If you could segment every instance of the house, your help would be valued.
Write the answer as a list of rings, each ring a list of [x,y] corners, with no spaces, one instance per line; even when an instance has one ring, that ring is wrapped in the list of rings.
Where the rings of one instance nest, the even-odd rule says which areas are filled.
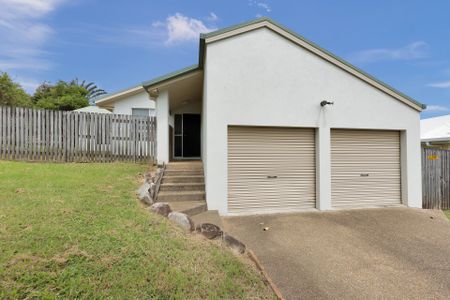
[[[201,35],[198,64],[141,84],[156,104],[157,130],[157,159],[160,164],[176,159],[199,159],[203,161],[207,205],[209,210],[218,210],[221,215],[230,215],[310,210],[314,209],[323,210],[394,206],[422,207],[421,179],[420,114],[425,106],[365,73],[295,33],[267,18],[262,18],[247,23]]]
[[[155,102],[149,98],[148,94],[142,85],[137,85],[132,87],[122,90],[112,94],[108,94],[98,98],[95,103],[98,107],[109,110],[115,114],[120,114],[140,116],[155,116]]]
[[[101,108],[97,106],[90,105],[79,109],[74,110],[74,112],[92,113],[110,114],[112,114],[112,112],[106,109],[102,108]]]
[[[420,121],[421,131],[421,142],[424,147],[444,149],[445,150],[450,150],[450,115],[446,115],[437,117],[424,119]]]

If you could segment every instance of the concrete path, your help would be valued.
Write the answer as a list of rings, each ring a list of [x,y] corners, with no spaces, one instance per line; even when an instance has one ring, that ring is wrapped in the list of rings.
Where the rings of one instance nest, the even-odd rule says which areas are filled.
[[[286,299],[450,299],[450,221],[440,212],[403,208],[387,208],[329,212],[313,212],[293,214],[283,214],[224,218],[224,229],[245,243],[253,250]],[[263,231],[263,227],[269,227],[269,231]]]

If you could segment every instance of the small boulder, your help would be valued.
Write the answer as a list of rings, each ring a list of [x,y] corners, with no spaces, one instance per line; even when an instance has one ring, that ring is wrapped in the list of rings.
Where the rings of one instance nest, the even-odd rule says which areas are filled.
[[[221,231],[220,227],[219,227],[214,224],[208,223],[204,223],[199,225],[196,227],[196,232],[201,234],[207,238],[208,239],[214,239],[222,235],[223,232]]]
[[[145,182],[150,184],[153,183],[154,183],[154,173],[150,172],[148,172],[144,174]]]
[[[153,200],[151,196],[149,191],[151,187],[151,184],[146,182],[145,181],[138,190],[137,193],[139,199],[143,202],[148,205],[152,205],[153,204]]]
[[[168,216],[172,211],[168,203],[158,202],[151,205],[150,210],[165,217],[169,217]]]
[[[187,215],[183,213],[177,212],[171,212],[170,214],[169,212],[168,218],[176,223],[181,227],[187,230],[192,231],[194,230],[194,223],[191,218]]]
[[[243,243],[238,240],[230,235],[224,233],[222,239],[225,245],[227,245],[227,246],[241,254],[245,253],[246,247]]]

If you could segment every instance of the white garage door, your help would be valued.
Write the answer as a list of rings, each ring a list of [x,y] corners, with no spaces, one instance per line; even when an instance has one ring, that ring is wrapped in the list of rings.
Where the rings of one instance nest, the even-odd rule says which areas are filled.
[[[331,130],[331,151],[332,207],[337,208],[358,208],[399,205],[401,202],[400,144],[400,133],[396,131],[354,130]]]
[[[229,213],[247,213],[306,209],[315,207],[315,129],[294,128],[255,127],[230,126],[228,130],[228,209]]]

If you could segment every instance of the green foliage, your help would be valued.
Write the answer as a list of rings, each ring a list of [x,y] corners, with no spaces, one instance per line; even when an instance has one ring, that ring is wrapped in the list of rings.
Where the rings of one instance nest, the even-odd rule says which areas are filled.
[[[31,98],[23,89],[18,83],[15,83],[7,73],[0,73],[0,105],[5,106],[10,106],[31,107],[32,105]]]
[[[90,102],[93,102],[93,99],[102,95],[106,94],[106,91],[97,87],[93,82],[88,83],[84,80],[81,82],[80,83],[77,77],[76,79],[72,80],[71,83],[72,85],[76,85],[85,88],[88,92],[87,97]]]
[[[88,94],[89,94],[88,90],[84,87],[62,81],[58,81],[54,86],[45,82],[38,87],[32,98],[32,100],[36,107],[46,109],[60,110],[67,111],[89,106]]]

